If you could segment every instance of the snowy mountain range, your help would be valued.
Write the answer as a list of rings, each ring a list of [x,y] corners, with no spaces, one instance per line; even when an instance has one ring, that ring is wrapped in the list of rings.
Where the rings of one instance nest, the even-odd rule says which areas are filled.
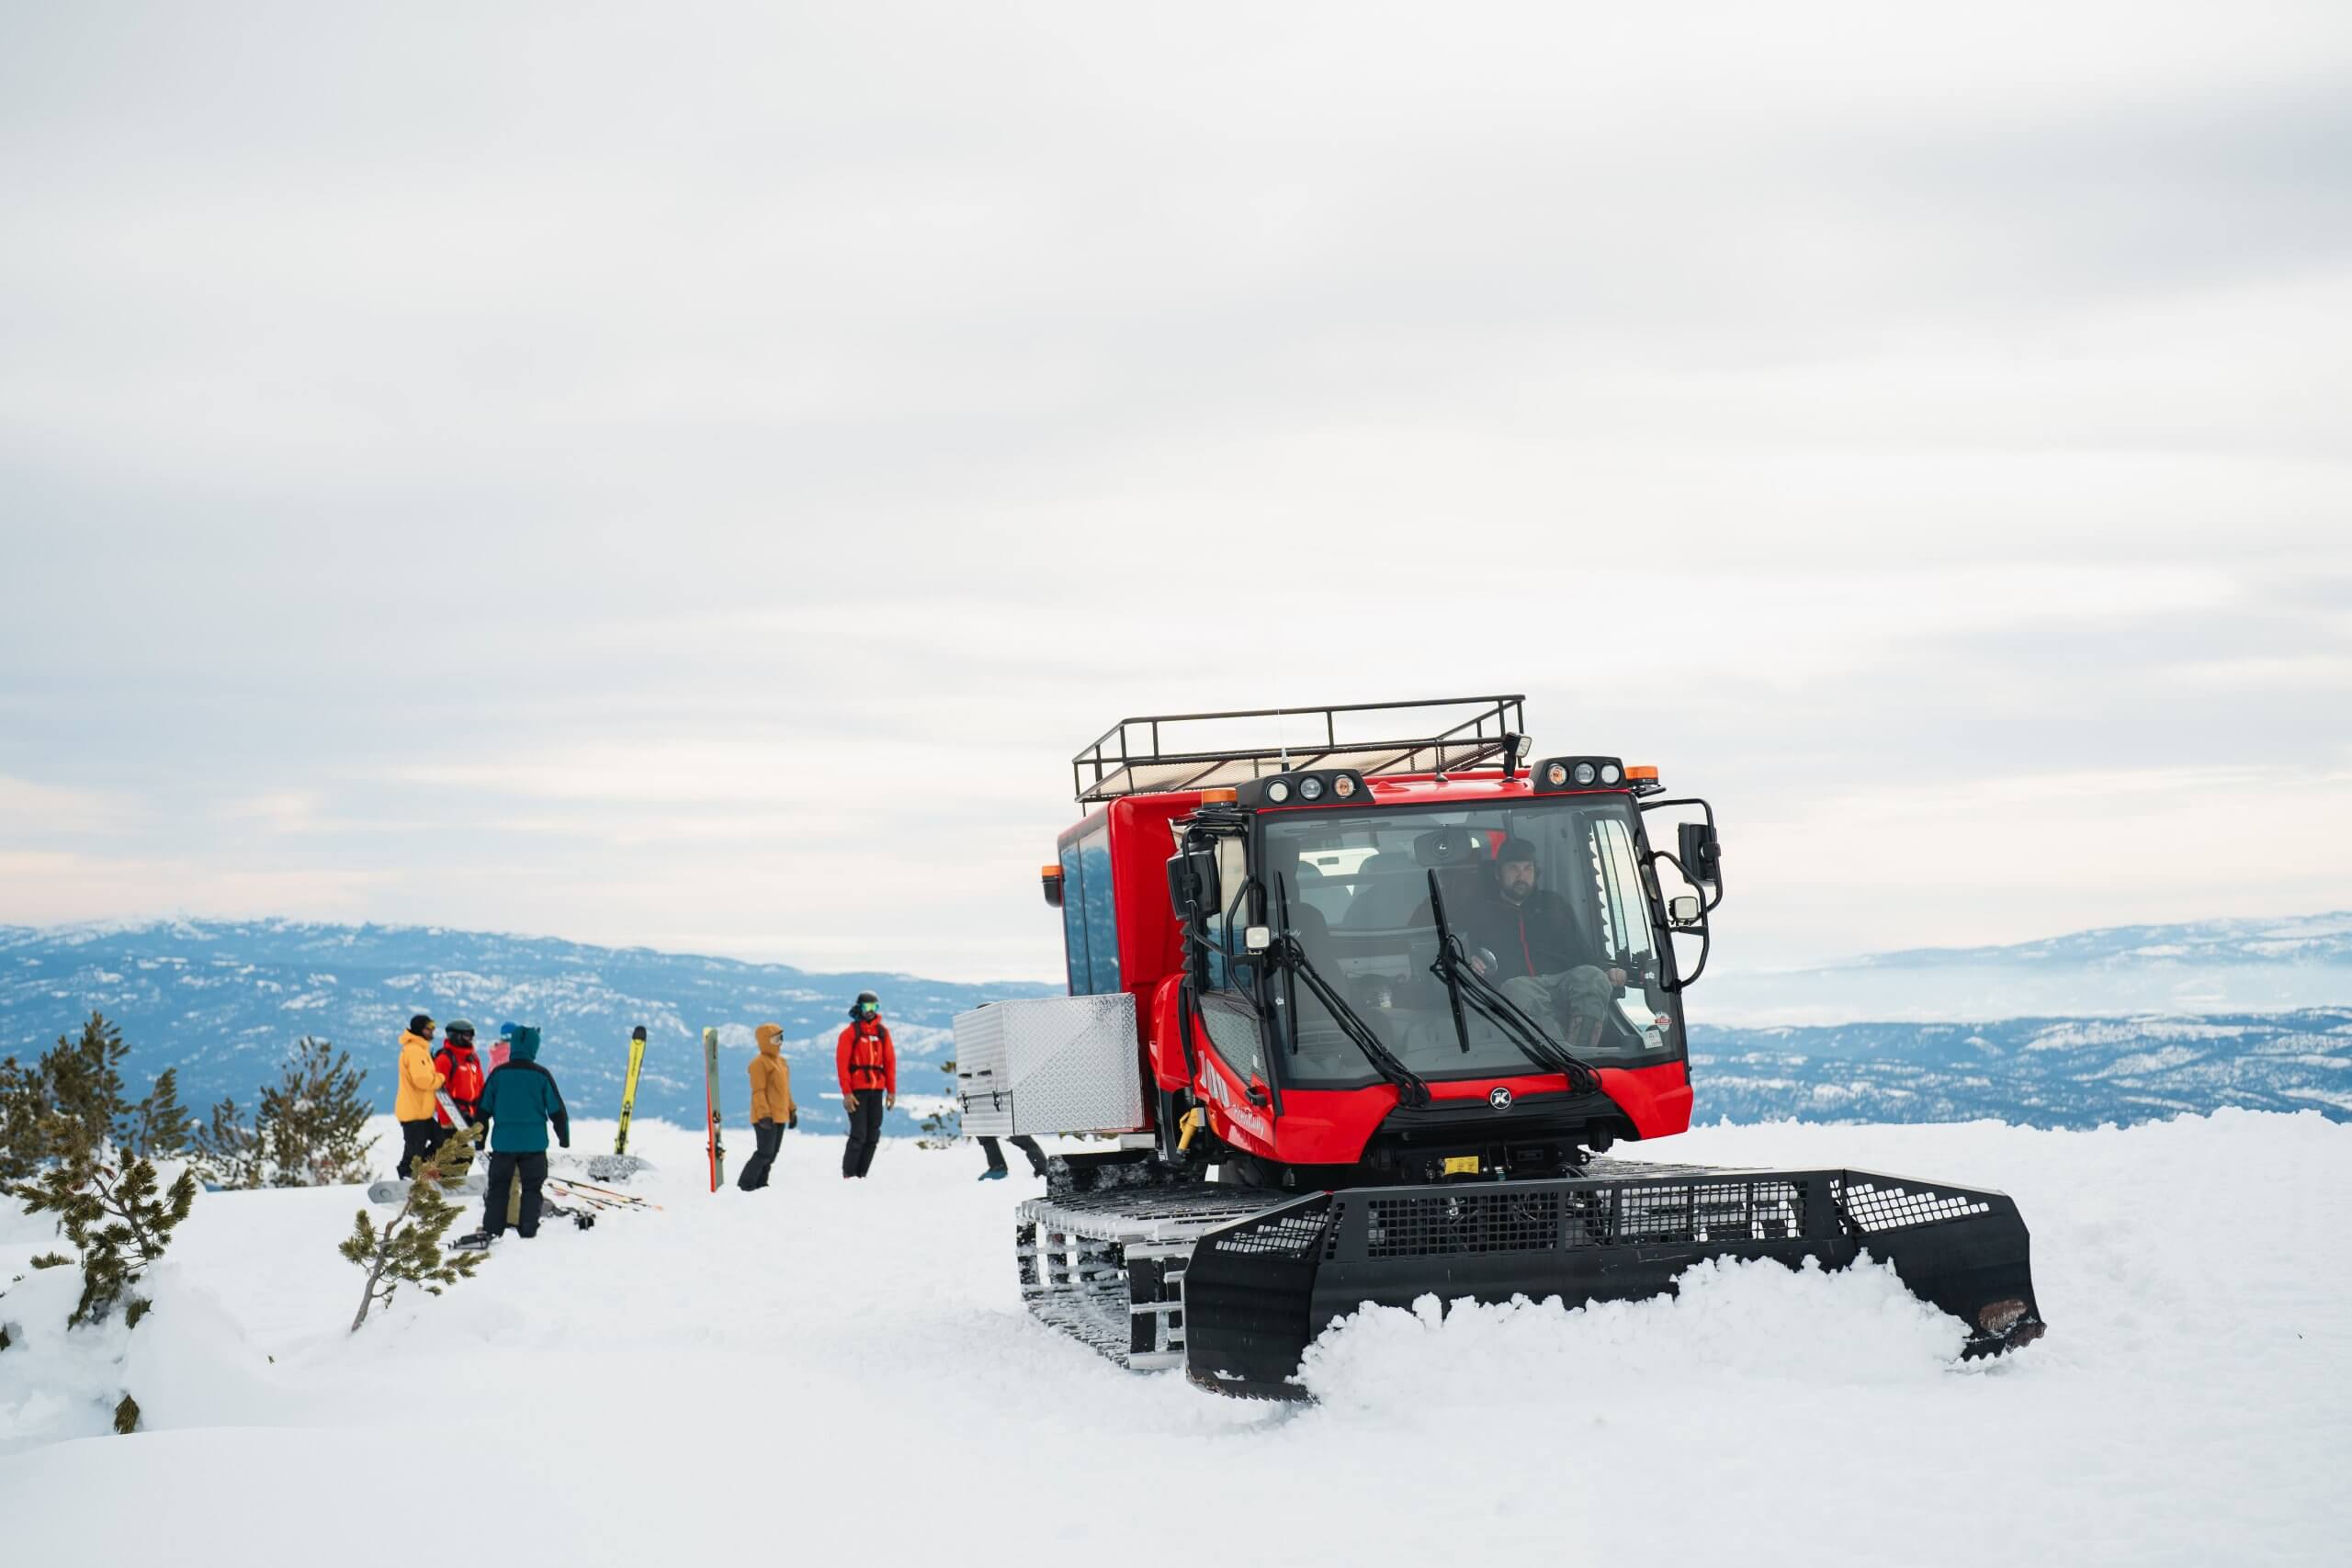
[[[901,1123],[913,1098],[941,1089],[953,1015],[988,1000],[1049,994],[1061,988],[1022,982],[966,986],[886,973],[810,974],[792,967],[446,929],[250,921],[182,921],[46,929],[0,927],[0,1054],[30,1056],[97,1009],[120,1025],[133,1049],[128,1066],[141,1078],[176,1066],[183,1101],[200,1111],[226,1093],[249,1106],[296,1039],[309,1033],[348,1048],[379,1110],[390,1108],[398,1036],[413,1012],[474,1021],[485,1047],[503,1020],[537,1024],[544,1032],[543,1055],[577,1114],[617,1115],[631,1027],[645,1024],[650,1043],[635,1113],[698,1127],[706,1112],[701,1030],[720,1028],[722,1108],[741,1120],[754,1026],[769,1021],[783,1025],[805,1126],[840,1121],[840,1109],[820,1098],[833,1087],[832,1043],[860,989],[879,994],[901,1055]]]
[[[1721,970],[1694,993],[1693,1014],[1724,1023],[1814,1025],[1875,1020],[1928,1021],[2164,1013],[2266,1012],[2352,1003],[2352,911],[2281,919],[2231,919],[2104,928],[2014,945],[1894,951],[1808,967],[1772,971]]]
[[[637,1114],[696,1126],[704,1114],[700,1030],[720,1028],[722,1109],[740,1122],[753,1025],[783,1024],[808,1128],[835,1127],[831,1044],[857,990],[881,994],[902,1055],[901,1101],[892,1130],[904,1133],[942,1089],[953,1015],[987,1000],[1055,994],[1060,987],[1021,981],[967,986],[883,973],[821,975],[770,964],[460,931],[261,920],[0,930],[0,1054],[29,1056],[96,1009],[122,1024],[139,1077],[176,1066],[185,1101],[199,1110],[226,1093],[247,1104],[299,1036],[319,1034],[350,1049],[379,1109],[390,1108],[396,1036],[413,1011],[472,1019],[486,1042],[503,1019],[539,1024],[547,1060],[579,1114],[616,1114],[630,1027],[648,1025],[650,1047]],[[1894,953],[1784,976],[1709,978],[1690,998],[1700,1121],[1928,1122],[1985,1117],[2055,1127],[2131,1122],[2222,1107],[2315,1111],[2352,1121],[2352,914],[2283,921],[2214,921],[2092,931],[2013,947]],[[1838,1001],[1847,1020],[1742,1003],[1767,982]],[[2112,1006],[2060,1010],[2001,1004],[2050,993],[2097,994]],[[1878,1017],[1852,1021],[1855,992],[1890,1001]],[[2261,998],[2218,1011],[2209,1000],[2244,988]]]

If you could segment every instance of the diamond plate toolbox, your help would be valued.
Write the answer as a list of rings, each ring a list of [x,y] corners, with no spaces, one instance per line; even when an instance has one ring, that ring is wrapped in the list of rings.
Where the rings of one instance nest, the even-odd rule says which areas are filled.
[[[995,1136],[1129,1131],[1143,1125],[1144,1112],[1134,997],[1124,993],[1003,1001],[956,1015],[954,1028],[962,1128],[968,1134]]]

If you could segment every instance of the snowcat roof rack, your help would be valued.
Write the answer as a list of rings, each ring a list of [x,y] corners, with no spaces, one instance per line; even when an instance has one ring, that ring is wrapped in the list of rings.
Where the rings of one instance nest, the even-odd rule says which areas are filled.
[[[1076,799],[1081,806],[1132,795],[1235,785],[1254,778],[1303,768],[1344,767],[1366,774],[1459,771],[1503,756],[1510,737],[1525,734],[1522,694],[1132,717],[1122,719],[1071,759]],[[1402,739],[1375,739],[1385,730],[1426,731]]]

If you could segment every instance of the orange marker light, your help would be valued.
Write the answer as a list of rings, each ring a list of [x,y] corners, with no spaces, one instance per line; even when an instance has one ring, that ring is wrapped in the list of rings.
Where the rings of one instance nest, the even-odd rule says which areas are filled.
[[[1233,788],[1212,788],[1202,791],[1201,799],[1203,805],[1222,804],[1234,804],[1238,802],[1238,791]]]
[[[1658,778],[1658,769],[1655,766],[1628,766],[1625,770],[1625,776],[1629,782],[1645,780],[1655,781]]]
[[[1047,864],[1041,868],[1041,875],[1046,878],[1052,879],[1059,879],[1063,874],[1062,869],[1057,864]]]

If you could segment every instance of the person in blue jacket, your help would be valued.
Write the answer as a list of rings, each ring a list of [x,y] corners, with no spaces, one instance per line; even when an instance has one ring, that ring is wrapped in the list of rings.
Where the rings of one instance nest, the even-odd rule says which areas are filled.
[[[515,1030],[509,1059],[491,1073],[481,1090],[479,1122],[490,1152],[483,1235],[492,1239],[504,1232],[511,1185],[519,1174],[523,1184],[517,1228],[524,1239],[536,1236],[541,1213],[543,1187],[548,1172],[548,1134],[551,1124],[560,1146],[569,1148],[568,1112],[553,1077],[536,1059],[539,1045],[539,1030],[523,1025]]]

